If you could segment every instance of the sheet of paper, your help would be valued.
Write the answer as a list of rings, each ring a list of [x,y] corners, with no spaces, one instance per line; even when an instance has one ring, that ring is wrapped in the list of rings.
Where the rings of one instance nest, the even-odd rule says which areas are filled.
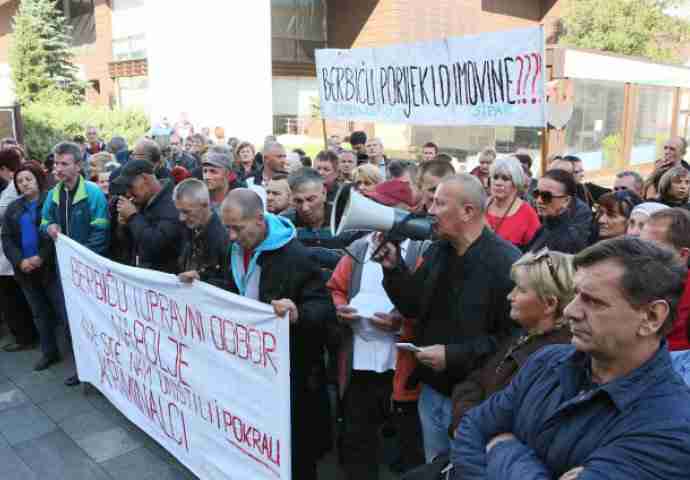
[[[357,310],[358,315],[366,319],[372,318],[375,313],[388,313],[395,308],[394,306],[387,296],[384,295],[361,292],[356,295],[351,301],[349,305]],[[375,328],[372,325],[371,328]]]

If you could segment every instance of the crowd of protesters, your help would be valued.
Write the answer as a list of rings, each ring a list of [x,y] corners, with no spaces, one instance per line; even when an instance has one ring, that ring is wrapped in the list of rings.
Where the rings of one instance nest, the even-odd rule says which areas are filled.
[[[346,150],[337,136],[312,160],[302,150],[289,151],[271,135],[260,148],[234,138],[216,144],[186,126],[161,138],[143,138],[130,147],[119,135],[103,142],[94,126],[85,135],[57,144],[45,162],[32,161],[12,138],[0,141],[0,291],[3,319],[14,339],[3,350],[10,352],[40,347],[42,355],[34,370],[44,370],[62,360],[55,329],[68,324],[53,243],[61,233],[99,254],[124,264],[175,274],[182,283],[202,281],[270,305],[290,322],[293,479],[317,479],[317,461],[336,445],[346,479],[379,479],[383,434],[396,432],[397,446],[388,466],[408,479],[552,478],[557,479],[683,479],[690,470],[690,286],[690,166],[683,159],[688,145],[681,137],[670,138],[646,181],[635,171],[618,172],[612,189],[585,181],[583,162],[576,156],[554,156],[538,179],[532,176],[532,158],[525,152],[502,156],[487,148],[478,154],[478,166],[469,173],[458,173],[458,162],[430,142],[420,148],[420,162],[390,159],[381,139],[353,131]],[[429,240],[392,239],[379,232],[349,231],[334,235],[330,218],[343,187],[358,192],[374,202],[432,220],[434,235]],[[358,309],[373,303],[382,311],[364,315]],[[80,384],[76,374],[64,380],[70,386]],[[416,348],[397,348],[400,342],[415,344]]]

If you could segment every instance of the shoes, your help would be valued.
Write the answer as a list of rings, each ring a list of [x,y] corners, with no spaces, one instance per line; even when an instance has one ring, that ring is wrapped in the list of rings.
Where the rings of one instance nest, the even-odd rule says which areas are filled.
[[[79,376],[75,374],[75,375],[68,377],[64,382],[65,385],[70,387],[79,385],[81,383],[78,377]]]
[[[42,371],[48,368],[52,365],[59,362],[61,359],[59,355],[55,354],[54,355],[42,356],[40,360],[36,364],[34,367],[34,371]]]
[[[2,347],[3,351],[8,352],[17,352],[21,351],[30,350],[36,347],[36,345],[34,344],[27,344],[11,343]]]

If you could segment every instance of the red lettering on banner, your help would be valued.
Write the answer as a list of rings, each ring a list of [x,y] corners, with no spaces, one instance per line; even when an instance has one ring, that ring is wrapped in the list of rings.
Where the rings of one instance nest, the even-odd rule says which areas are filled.
[[[226,440],[245,454],[270,470],[274,473],[278,474],[266,461],[280,468],[280,440],[274,438],[270,435],[260,430],[239,417],[223,409],[223,430],[226,435]]]

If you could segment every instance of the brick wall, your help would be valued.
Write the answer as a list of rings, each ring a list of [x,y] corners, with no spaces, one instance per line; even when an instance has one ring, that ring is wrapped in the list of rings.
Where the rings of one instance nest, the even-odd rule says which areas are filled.
[[[338,0],[329,2],[328,26],[329,30],[329,46],[333,48],[348,48],[382,46],[392,44],[419,41],[523,27],[539,24],[545,14],[552,18],[559,13],[561,0],[355,0]]]
[[[108,65],[112,57],[112,35],[111,12],[108,0],[95,0],[95,13],[96,41],[91,44],[81,46],[75,49],[75,63],[83,65],[87,80],[98,80],[100,89],[100,93],[93,89],[89,89],[87,93],[87,100],[91,103],[103,105],[108,105],[114,90],[114,85],[108,74]],[[16,11],[18,0],[13,0],[0,6],[0,63],[7,63],[12,29],[12,18]]]

